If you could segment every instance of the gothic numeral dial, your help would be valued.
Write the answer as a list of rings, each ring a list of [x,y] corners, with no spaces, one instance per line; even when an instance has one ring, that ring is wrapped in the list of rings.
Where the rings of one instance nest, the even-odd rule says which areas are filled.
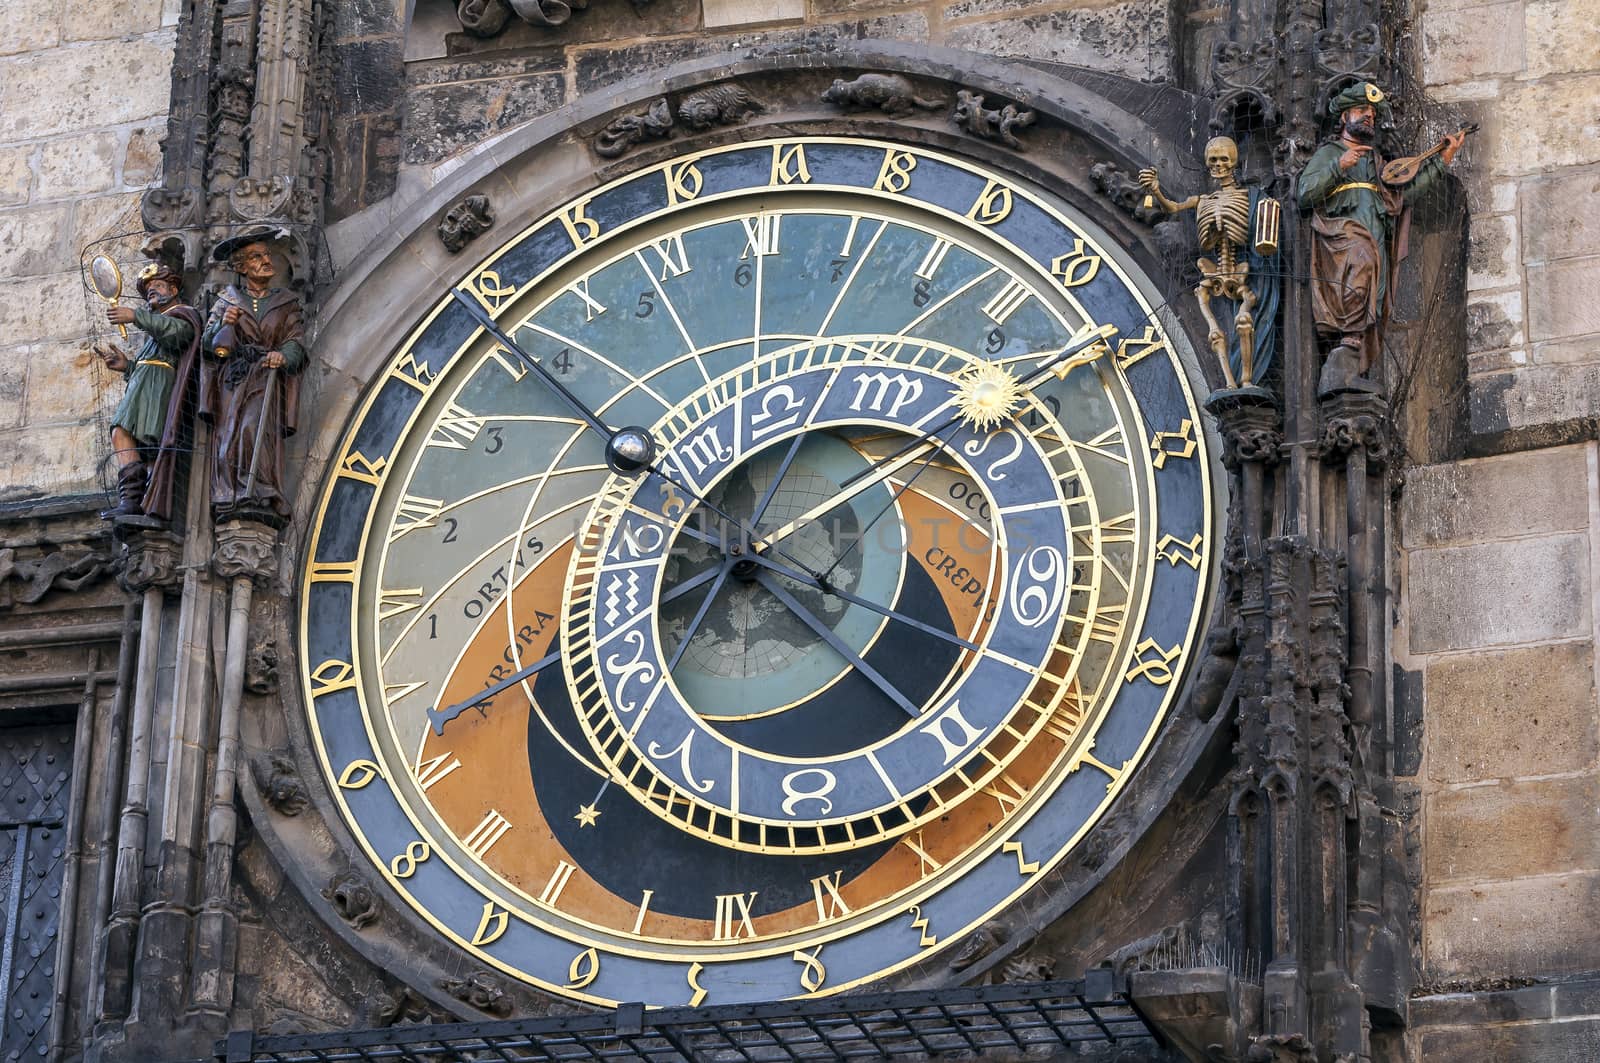
[[[832,993],[888,977],[944,949],[1040,883],[1117,797],[1180,691],[1214,576],[1212,453],[1189,381],[1191,363],[1118,248],[1038,188],[931,151],[854,138],[808,138],[722,147],[636,171],[552,211],[458,278],[419,325],[401,335],[331,464],[303,571],[299,657],[308,719],[334,798],[373,866],[428,926],[480,961],[547,991],[585,1001],[700,1005]]]

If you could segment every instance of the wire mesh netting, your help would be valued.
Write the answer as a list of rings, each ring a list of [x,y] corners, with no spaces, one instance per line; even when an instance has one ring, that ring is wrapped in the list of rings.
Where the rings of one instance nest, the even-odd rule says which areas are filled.
[[[216,1059],[235,1063],[333,1063],[347,1061],[454,1063],[592,1060],[625,1063],[766,1063],[921,1056],[997,1058],[1030,1056],[1072,1046],[1153,1041],[1153,1035],[1127,996],[1112,991],[1109,978],[1091,994],[1082,980],[839,997],[820,1000],[645,1011],[642,1005],[622,1005],[613,1012],[575,1017],[407,1027],[313,1035],[261,1037],[244,1030],[217,1044]]]

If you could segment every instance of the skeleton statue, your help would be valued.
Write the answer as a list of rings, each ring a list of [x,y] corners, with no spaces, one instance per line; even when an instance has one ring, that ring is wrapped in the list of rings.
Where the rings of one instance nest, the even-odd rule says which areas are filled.
[[[1276,313],[1278,293],[1276,260],[1281,212],[1278,202],[1238,183],[1236,175],[1238,148],[1231,138],[1219,136],[1207,142],[1203,159],[1214,186],[1211,192],[1176,202],[1163,195],[1155,169],[1141,170],[1139,182],[1166,212],[1175,214],[1193,208],[1201,250],[1215,255],[1197,260],[1202,279],[1194,293],[1209,330],[1208,343],[1220,362],[1228,388],[1251,387],[1268,369],[1274,351],[1270,325]],[[1233,310],[1231,338],[1212,308],[1215,299],[1223,299]],[[1258,336],[1257,321],[1267,323]]]

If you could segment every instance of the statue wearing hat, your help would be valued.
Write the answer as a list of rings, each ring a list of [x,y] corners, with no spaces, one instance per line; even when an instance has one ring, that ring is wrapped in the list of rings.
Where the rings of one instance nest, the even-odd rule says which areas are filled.
[[[295,293],[272,284],[278,272],[271,244],[283,234],[276,230],[250,231],[218,244],[212,257],[232,265],[239,282],[226,288],[212,308],[201,340],[207,356],[200,407],[201,414],[213,422],[210,486],[211,503],[218,520],[241,516],[278,522],[289,517],[289,504],[284,485],[284,439],[295,431],[298,411],[299,374],[309,359],[303,343],[302,305]]]
[[[180,272],[169,263],[153,262],[139,273],[136,288],[146,307],[109,306],[105,314],[112,325],[136,325],[145,335],[139,349],[131,354],[117,343],[97,342],[91,350],[111,369],[125,374],[127,389],[111,417],[110,436],[119,467],[117,481],[118,504],[100,513],[106,520],[147,514],[164,520],[169,514],[171,463],[179,443],[186,386],[176,386],[192,373],[201,323],[198,311],[180,301],[182,279]]]
[[[1298,200],[1302,209],[1313,211],[1311,259],[1312,312],[1318,333],[1328,350],[1320,391],[1374,388],[1365,376],[1377,359],[1383,328],[1387,320],[1399,262],[1405,257],[1409,214],[1407,206],[1435,185],[1460,148],[1470,128],[1445,137],[1436,148],[1415,160],[1382,161],[1376,150],[1377,128],[1390,117],[1390,105],[1378,86],[1365,81],[1347,87],[1330,101],[1329,112],[1338,119],[1338,136],[1317,148],[1298,178]]]

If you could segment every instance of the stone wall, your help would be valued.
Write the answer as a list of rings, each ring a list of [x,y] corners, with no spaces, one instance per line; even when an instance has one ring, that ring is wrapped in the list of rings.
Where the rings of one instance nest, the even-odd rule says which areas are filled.
[[[1469,352],[1470,423],[1482,449],[1504,445],[1536,445],[1593,437],[1600,410],[1600,303],[1592,297],[1600,288],[1600,216],[1594,207],[1600,187],[1600,47],[1600,0],[1428,0],[1419,19],[1425,80],[1433,100],[1456,105],[1462,114],[1483,124],[1462,160],[1471,203],[1473,236],[1468,279],[1471,338]]]
[[[104,236],[142,231],[138,208],[141,191],[157,180],[169,97],[177,0],[128,0],[112,9],[59,4],[53,0],[6,0],[0,4],[0,503],[97,491],[102,486],[98,463],[109,452],[104,418],[121,393],[122,381],[80,350],[95,318],[106,331],[97,301],[84,290],[79,277],[80,250]]]
[[[1408,673],[1397,686],[1419,700],[1424,732],[1418,784],[1424,796],[1422,828],[1422,986],[1462,990],[1494,989],[1528,980],[1558,979],[1600,967],[1600,775],[1600,708],[1596,694],[1596,647],[1600,561],[1600,446],[1590,443],[1413,468],[1407,475],[1402,506],[1402,614],[1395,635],[1395,660]],[[1487,1022],[1470,1009],[1428,1005],[1417,1016],[1418,1025]]]
[[[1600,1033],[1594,1017],[1594,983],[1581,977],[1600,965],[1600,729],[1595,650],[1600,603],[1600,355],[1600,227],[1593,209],[1600,186],[1600,4],[1592,0],[1428,0],[1419,13],[1422,73],[1432,100],[1483,126],[1458,163],[1468,198],[1472,236],[1466,274],[1467,451],[1485,457],[1409,469],[1401,511],[1401,607],[1393,642],[1404,715],[1423,720],[1418,784],[1422,794],[1421,985],[1432,994],[1413,1002],[1414,1047],[1425,1057],[1454,1058],[1468,1047],[1496,1058],[1573,1058],[1592,1055]]]
[[[596,0],[557,30],[513,20],[499,35],[484,40],[462,32],[453,0],[416,0],[409,25],[400,26],[390,4],[355,5],[338,19],[341,54],[329,240],[336,265],[345,264],[398,210],[484,141],[610,86],[686,60],[759,47],[771,50],[871,39],[945,45],[987,54],[1082,66],[1138,80],[1172,79],[1177,34],[1170,4],[1156,0],[807,0],[756,3],[749,0],[659,0],[637,7],[622,0]],[[401,94],[398,108],[385,95],[393,89]]]

